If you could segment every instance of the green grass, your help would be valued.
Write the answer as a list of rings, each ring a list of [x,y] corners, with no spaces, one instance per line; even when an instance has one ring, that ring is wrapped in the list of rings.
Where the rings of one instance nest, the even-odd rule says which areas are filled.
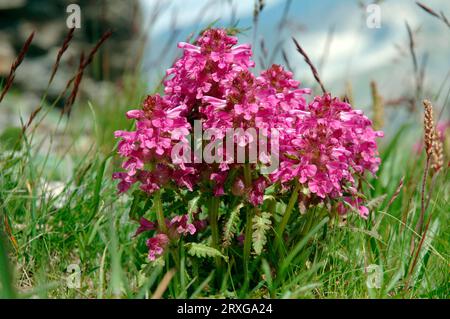
[[[383,141],[381,147],[382,165],[377,179],[372,179],[364,186],[365,194],[372,203],[372,217],[366,221],[353,214],[344,225],[335,217],[328,215],[326,207],[319,207],[301,216],[295,204],[286,229],[291,235],[288,241],[270,237],[261,256],[255,256],[246,249],[241,257],[238,245],[231,246],[229,256],[210,258],[190,256],[191,246],[181,243],[166,257],[165,264],[147,262],[144,238],[132,238],[138,224],[129,216],[133,200],[132,195],[117,196],[116,184],[110,177],[120,163],[114,151],[113,130],[131,127],[123,115],[126,109],[138,104],[144,95],[142,87],[130,85],[120,94],[121,98],[108,100],[108,105],[89,104],[85,109],[75,113],[69,122],[62,121],[63,135],[45,137],[52,142],[63,137],[70,142],[63,151],[45,150],[37,142],[40,136],[32,130],[21,138],[18,130],[12,130],[2,138],[0,161],[0,214],[2,221],[0,248],[0,297],[85,298],[149,298],[158,290],[167,298],[229,297],[266,298],[448,298],[450,294],[449,275],[449,171],[446,167],[428,185],[434,184],[425,220],[430,222],[422,244],[422,235],[414,231],[420,211],[422,174],[424,169],[424,155],[414,156],[411,146],[417,135],[419,124],[411,123],[399,129],[398,134]],[[291,195],[266,201],[277,211],[272,227],[278,228]],[[81,270],[81,288],[67,288],[67,266],[77,263]],[[63,190],[53,197],[44,185],[52,180],[60,180]],[[87,151],[81,151],[77,143],[84,133],[93,141]],[[225,197],[219,205],[219,214],[230,214],[231,198]],[[372,271],[373,267],[381,274],[380,288],[366,284],[374,279]],[[387,206],[403,176],[405,185],[392,204]],[[240,215],[243,220],[252,213],[242,209]],[[173,276],[168,284],[162,278],[169,274]],[[179,202],[180,212],[187,207]],[[202,240],[207,243],[209,234]]]
[[[381,141],[380,150],[382,161],[377,178],[369,178],[362,186],[371,210],[370,219],[364,220],[352,213],[344,223],[325,206],[318,206],[301,215],[295,197],[288,193],[276,197],[268,192],[261,212],[241,205],[230,195],[214,200],[210,194],[166,191],[161,194],[161,204],[156,197],[142,196],[132,191],[119,197],[112,173],[119,170],[121,159],[116,155],[113,131],[121,129],[131,129],[133,124],[125,118],[125,111],[139,107],[147,92],[138,76],[124,76],[121,86],[100,105],[95,101],[77,103],[70,118],[61,118],[53,106],[45,106],[24,136],[20,128],[10,127],[0,132],[0,298],[149,298],[153,297],[180,298],[228,297],[233,298],[450,298],[449,239],[450,184],[448,166],[427,180],[425,195],[430,196],[425,216],[426,232],[416,232],[415,228],[421,211],[422,181],[425,165],[425,154],[414,154],[412,145],[422,137],[422,125],[417,117],[409,120],[395,132]],[[140,214],[156,221],[155,209],[160,205],[166,213],[191,214],[198,209],[204,217],[211,213],[220,217],[220,222],[209,231],[200,234],[198,242],[181,241],[155,263],[148,262],[144,236],[133,238]],[[71,274],[67,270],[74,265],[81,269],[80,288],[68,288]],[[244,244],[238,245],[233,234],[247,233]],[[50,191],[49,186],[56,181],[58,192]],[[403,187],[395,198],[402,177]],[[225,238],[229,246],[225,249],[221,244]],[[269,223],[265,213],[272,212]],[[258,227],[247,221],[259,221]],[[273,234],[290,234],[282,238]],[[255,256],[254,250],[263,252]]]

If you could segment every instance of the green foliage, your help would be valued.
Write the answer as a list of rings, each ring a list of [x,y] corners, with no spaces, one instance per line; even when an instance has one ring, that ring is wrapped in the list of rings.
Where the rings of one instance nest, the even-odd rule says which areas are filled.
[[[421,195],[419,187],[423,171],[423,157],[410,157],[410,144],[398,138],[380,150],[384,160],[378,178],[368,180],[372,187],[364,185],[363,190],[371,215],[367,221],[350,212],[345,223],[341,223],[326,206],[311,206],[301,215],[298,205],[292,205],[292,212],[283,237],[274,231],[281,222],[290,202],[291,194],[287,193],[279,197],[270,193],[266,194],[261,210],[248,211],[245,217],[242,212],[245,205],[228,196],[220,197],[218,226],[222,229],[218,249],[211,247],[211,232],[209,227],[196,235],[170,244],[169,253],[152,263],[148,261],[145,234],[133,239],[139,219],[143,214],[154,222],[153,199],[139,189],[120,196],[110,175],[117,170],[117,161],[110,149],[106,152],[94,146],[89,152],[78,153],[75,149],[66,154],[48,154],[30,145],[31,136],[25,136],[20,150],[0,155],[0,215],[7,216],[11,233],[3,236],[5,246],[11,247],[7,255],[2,248],[0,274],[2,280],[0,295],[6,297],[76,298],[149,297],[168,270],[174,268],[178,270],[164,293],[166,298],[189,297],[236,296],[250,298],[366,298],[370,297],[383,298],[448,298],[450,277],[446,269],[449,257],[449,170],[445,169],[428,182],[434,183],[425,220],[430,218],[429,229],[420,248],[421,235],[415,232],[414,227],[420,212]],[[189,192],[177,192],[167,189],[161,195],[162,207],[167,217],[186,213],[208,219],[208,197]],[[69,264],[78,264],[83,272],[81,289],[67,289],[65,280]],[[249,232],[253,254],[249,255],[245,265],[242,244],[232,239],[244,230],[248,220],[252,222]],[[66,178],[60,191],[56,192],[49,187],[61,169],[63,161],[69,160],[73,163],[70,171],[64,166]],[[380,288],[369,288],[366,283],[371,280],[367,265],[379,265],[383,278]],[[396,199],[387,207],[403,176],[405,181]],[[403,138],[411,133],[407,128],[402,128]],[[411,254],[411,242],[416,246]]]
[[[188,211],[189,221],[192,221],[193,219],[193,214],[197,212],[199,209],[201,197],[200,195],[195,197],[188,202]]]
[[[256,255],[260,255],[267,241],[267,232],[270,228],[272,223],[271,218],[271,214],[268,212],[262,212],[259,214],[254,216],[252,222],[252,227],[253,231],[252,236],[252,243],[254,251]]]
[[[411,149],[418,126],[405,125],[384,140],[385,146],[380,149],[382,164],[376,178],[367,177],[360,191],[367,200],[370,216],[365,221],[355,213],[349,213],[345,222],[338,219],[333,207],[312,205],[301,212],[289,192],[279,194],[273,191],[278,185],[268,187],[261,210],[242,209],[247,206],[229,195],[220,197],[217,212],[218,229],[222,230],[217,248],[212,247],[211,225],[196,234],[170,243],[166,254],[149,263],[146,242],[149,232],[134,239],[138,219],[144,215],[155,222],[155,209],[162,210],[167,218],[177,214],[209,218],[208,195],[165,189],[161,195],[162,205],[153,203],[154,198],[139,190],[133,189],[120,197],[111,175],[121,164],[115,153],[116,141],[112,136],[115,129],[132,129],[133,123],[122,116],[126,110],[141,103],[147,89],[135,78],[125,78],[123,92],[112,94],[103,105],[91,103],[91,112],[74,113],[63,129],[63,136],[45,136],[46,141],[61,139],[73,143],[65,146],[63,153],[44,149],[32,130],[23,135],[21,128],[10,128],[0,133],[0,277],[0,297],[46,298],[149,298],[169,269],[177,269],[162,297],[171,298],[237,297],[256,298],[448,298],[450,294],[449,255],[449,225],[450,195],[449,169],[445,168],[427,181],[428,206],[424,221],[430,221],[427,234],[416,233],[415,226],[420,214],[421,198],[420,186],[424,165],[424,155],[412,156]],[[67,267],[71,264],[79,265],[82,272],[81,288],[67,289]],[[367,265],[378,266],[382,277],[379,287],[371,288],[366,284],[373,279]],[[89,150],[79,151],[80,132],[88,134]],[[291,210],[283,235],[276,232],[287,210]],[[243,245],[233,238],[245,231],[248,235],[245,255]],[[403,176],[404,182],[398,196],[388,206]],[[51,186],[56,182],[63,184],[57,192]]]
[[[144,214],[154,221],[156,216],[151,215],[152,199],[139,190],[123,196],[117,196],[116,183],[110,178],[117,164],[98,150],[85,154],[71,153],[74,164],[72,177],[67,180],[60,194],[49,192],[45,185],[51,177],[55,162],[38,159],[28,144],[24,143],[22,152],[0,158],[0,214],[7,214],[13,238],[17,241],[17,249],[11,249],[9,255],[9,268],[2,267],[2,296],[36,297],[151,297],[150,291],[155,288],[169,267],[179,269],[163,296],[167,298],[221,296],[289,298],[307,297],[328,298],[406,297],[447,298],[449,275],[443,269],[448,266],[449,236],[449,201],[450,187],[448,169],[436,175],[426,219],[431,218],[428,232],[419,251],[420,234],[415,233],[414,226],[419,214],[421,197],[417,186],[421,179],[420,159],[411,159],[406,151],[397,151],[389,145],[390,155],[385,158],[384,167],[379,178],[369,181],[374,189],[366,189],[371,215],[367,222],[355,214],[349,214],[346,224],[340,224],[325,208],[311,207],[302,215],[295,204],[283,239],[273,230],[281,221],[291,194],[280,197],[266,195],[262,211],[251,215],[251,237],[254,254],[249,257],[247,266],[248,283],[245,284],[242,246],[232,239],[241,230],[247,219],[241,215],[244,205],[226,197],[221,199],[219,224],[222,230],[220,250],[209,246],[211,235],[209,231],[200,232],[197,239],[203,243],[192,242],[191,237],[186,237],[187,243],[171,243],[170,252],[156,263],[149,263],[147,257],[146,236],[132,237],[138,225],[136,221]],[[188,213],[191,217],[197,212],[204,218],[208,217],[204,205],[205,199],[193,193],[178,193],[168,190],[162,194],[163,208],[167,215]],[[67,265],[74,263],[80,265],[82,272],[82,286],[79,290],[67,289],[65,281]],[[383,278],[381,288],[367,288],[370,273],[365,268],[371,264],[379,265]],[[398,183],[404,175],[403,187],[389,208],[385,207],[397,189]],[[214,265],[216,258],[223,261],[221,270]],[[13,247],[10,235],[4,237],[6,244]],[[415,242],[415,251],[411,253],[411,242]],[[12,269],[19,269],[16,275],[10,273]],[[416,266],[410,271],[415,258]]]
[[[223,233],[223,243],[224,247],[228,247],[230,245],[233,238],[237,232],[238,231],[238,227],[240,220],[240,211],[243,206],[244,206],[242,202],[236,206],[236,207],[232,209],[226,222],[224,226]]]
[[[228,257],[223,255],[220,251],[212,247],[199,243],[190,243],[186,244],[186,246],[188,248],[188,252],[191,256],[195,256],[200,258],[215,257],[220,257],[227,261]]]
[[[0,298],[12,298],[15,296],[15,292],[12,275],[11,268],[8,258],[8,253],[6,241],[6,235],[0,227]]]
[[[22,143],[22,129],[17,127],[9,127],[5,129],[0,134],[0,150],[12,150],[19,149]]]
[[[132,198],[133,198],[129,212],[129,214],[130,218],[139,221],[140,219],[151,206],[151,200],[146,193],[140,190],[135,190],[132,194]]]

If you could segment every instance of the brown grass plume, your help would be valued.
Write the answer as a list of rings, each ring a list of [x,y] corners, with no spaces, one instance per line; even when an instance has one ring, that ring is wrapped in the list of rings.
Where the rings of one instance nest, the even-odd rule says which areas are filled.
[[[373,125],[376,130],[378,130],[382,128],[384,124],[384,102],[382,96],[379,94],[377,84],[375,81],[371,81],[371,92],[372,98],[373,120]]]

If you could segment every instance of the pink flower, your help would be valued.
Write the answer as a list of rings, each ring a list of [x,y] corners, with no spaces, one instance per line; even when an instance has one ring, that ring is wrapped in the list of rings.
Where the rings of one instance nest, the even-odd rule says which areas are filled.
[[[228,175],[224,172],[220,172],[216,173],[212,173],[210,176],[211,181],[214,181],[214,194],[215,196],[219,196],[224,195],[224,184]]]
[[[233,77],[234,73],[251,67],[255,64],[250,60],[252,54],[250,46],[246,44],[236,46],[237,42],[237,38],[227,35],[226,31],[221,29],[211,29],[204,32],[201,37],[197,40],[195,45],[187,43],[181,43],[177,46],[185,51],[183,57],[176,61],[174,65],[167,73],[169,77],[164,83],[166,96],[172,103],[177,105],[182,104],[187,105],[190,110],[195,102],[201,100],[203,96],[212,92],[222,95],[226,89],[226,82]]]
[[[141,217],[140,222],[140,227],[139,227],[134,235],[135,236],[137,236],[143,232],[157,229],[155,223],[152,222],[143,217]]]
[[[187,142],[187,137],[190,133],[190,125],[185,117],[180,114],[184,112],[185,107],[181,106],[173,106],[163,98],[157,95],[147,97],[143,104],[142,110],[134,110],[127,112],[127,117],[136,120],[136,131],[131,132],[121,131],[116,131],[115,136],[121,139],[118,145],[118,153],[127,159],[123,162],[122,167],[126,170],[126,174],[120,173],[114,174],[113,178],[122,180],[119,184],[119,192],[127,191],[133,183],[140,182],[140,188],[150,194],[168,183],[174,179],[178,185],[184,184],[185,176],[194,173],[191,169],[186,170],[186,167],[182,163],[175,166],[171,159],[171,152],[174,145],[180,141]],[[180,179],[176,178],[180,175]]]
[[[244,195],[245,191],[245,185],[242,179],[241,178],[237,178],[233,184],[231,191],[233,195],[237,196],[241,196]]]
[[[358,110],[353,110],[349,104],[325,94],[314,99],[303,111],[298,113],[289,135],[284,135],[280,147],[281,158],[280,169],[271,175],[272,181],[279,181],[286,184],[296,178],[302,184],[308,187],[309,191],[321,198],[335,198],[342,196],[343,186],[355,186],[354,174],[362,175],[366,171],[376,174],[380,161],[375,139],[382,136],[382,132],[374,131],[371,125],[371,121]]]
[[[266,181],[264,177],[260,177],[254,181],[253,182],[253,186],[250,192],[249,196],[249,200],[252,205],[257,206],[261,204],[262,204],[265,190],[266,186]]]
[[[148,257],[150,261],[153,261],[158,257],[163,254],[166,247],[169,242],[169,238],[164,234],[156,234],[155,236],[148,239],[146,243],[147,246],[149,250]]]
[[[339,202],[337,206],[337,210],[340,215],[346,215],[350,209],[347,205],[349,205],[353,207],[353,211],[357,211],[362,218],[367,219],[369,215],[369,211],[367,207],[363,205],[362,206],[362,201],[360,198],[354,197],[356,198],[344,197],[343,202]]]
[[[165,218],[165,223],[168,231],[164,234],[156,222],[152,222],[143,217],[140,220],[140,225],[134,236],[136,236],[145,232],[155,230],[155,234],[146,241],[147,246],[149,250],[149,260],[154,261],[159,256],[163,254],[165,248],[169,242],[175,242],[181,238],[179,237],[191,236],[202,230],[206,227],[206,220],[200,220],[196,219],[196,212],[192,216],[193,221],[189,223],[189,217],[187,214],[174,216],[171,220]]]
[[[309,190],[307,197],[313,202],[341,198],[344,192],[355,188],[357,179],[368,172],[375,175],[380,163],[376,141],[384,133],[373,130],[371,121],[360,111],[328,94],[316,97],[308,104],[304,96],[311,93],[310,89],[300,87],[300,83],[293,78],[293,74],[274,64],[256,77],[250,70],[254,65],[251,48],[248,44],[237,45],[237,38],[229,35],[223,29],[211,29],[204,32],[194,44],[182,43],[178,45],[183,54],[168,71],[164,84],[164,97],[157,94],[146,97],[141,109],[128,111],[126,117],[136,121],[136,129],[132,131],[116,131],[115,136],[120,139],[117,152],[124,158],[122,166],[124,172],[114,173],[113,178],[119,180],[119,192],[125,192],[136,182],[141,189],[150,194],[166,186],[184,188],[188,190],[211,191],[216,197],[231,193],[237,196],[244,196],[253,206],[261,205],[268,181],[281,184],[281,189],[286,190],[297,180],[305,190]],[[180,142],[188,146],[193,132],[191,124],[197,119],[202,119],[203,130],[214,131],[213,141],[224,146],[215,149],[215,155],[224,158],[222,163],[192,163],[182,156],[172,157],[172,151],[177,150]],[[241,178],[229,185],[230,172],[241,172],[244,166],[235,159],[235,150],[229,151],[223,141],[230,129],[240,129],[244,134],[234,132],[233,141],[248,154],[255,141],[260,153],[256,163],[252,163],[252,185],[246,187]],[[194,222],[188,225],[183,216],[170,220],[170,238],[198,232]],[[278,155],[280,162],[279,168],[268,176],[260,169],[271,163],[269,153]],[[279,150],[274,149],[261,152],[261,146],[268,147],[276,137],[279,142]],[[265,143],[248,131],[248,129],[268,138]],[[366,208],[359,204],[358,208],[363,217],[367,215]],[[193,160],[195,155],[190,155],[188,159]]]
[[[196,228],[194,224],[190,223],[188,223],[188,215],[178,215],[173,218],[172,219],[169,224],[169,227],[174,228],[175,228],[178,234],[187,235],[187,234],[194,235],[196,232]]]

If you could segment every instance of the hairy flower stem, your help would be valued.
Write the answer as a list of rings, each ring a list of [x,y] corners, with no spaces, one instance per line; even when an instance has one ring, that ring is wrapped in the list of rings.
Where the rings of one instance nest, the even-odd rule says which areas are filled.
[[[254,214],[255,209],[248,206],[247,211],[247,220],[245,229],[244,250],[243,255],[244,273],[245,281],[244,286],[247,286],[249,283],[249,270],[250,254],[252,242],[252,221]]]
[[[251,170],[250,165],[249,163],[245,163],[243,168],[244,172],[244,182],[246,187],[250,187],[252,182],[251,175]]]
[[[219,197],[215,196],[212,196],[209,203],[209,222],[211,227],[212,239],[212,247],[218,250],[220,250],[219,243],[219,229],[218,225],[219,205]],[[222,277],[221,276],[222,270],[222,263],[220,257],[216,257],[215,260],[216,267],[219,275],[218,278]]]
[[[280,244],[282,239],[283,233],[291,215],[294,206],[297,201],[298,197],[298,193],[300,189],[300,183],[296,179],[294,190],[293,190],[289,201],[285,211],[281,222],[278,228],[278,235],[280,236],[279,240]]]
[[[426,210],[425,199],[426,195],[425,193],[426,189],[427,179],[429,173],[430,163],[431,158],[427,156],[425,168],[422,181],[421,192],[421,209],[418,221],[415,228],[415,232],[420,236],[422,236],[422,231],[425,214]],[[413,236],[412,235],[410,249],[411,253],[413,253],[415,248],[415,237]]]
[[[417,226],[416,231],[417,232],[421,233],[426,209],[425,204],[425,196],[426,182],[429,171],[430,163],[430,158],[427,158],[426,163],[425,169],[422,182],[421,199],[421,212]]]
[[[158,223],[158,225],[162,233],[167,234],[167,227],[165,221],[163,210],[162,208],[161,195],[160,191],[156,191],[154,194],[153,201],[153,205],[156,215]]]
[[[247,210],[247,215],[245,231],[244,244],[243,260],[244,268],[244,279],[245,277],[244,287],[247,287],[249,283],[249,268],[248,270],[250,259],[250,254],[252,242],[252,221],[254,213],[254,209],[249,207]],[[243,168],[244,172],[244,183],[247,188],[251,187],[252,182],[251,177],[251,169],[249,163],[245,163]]]
[[[178,249],[173,247],[173,248],[170,249],[170,252],[174,261],[176,269],[179,270],[181,270],[180,266],[179,251]]]

